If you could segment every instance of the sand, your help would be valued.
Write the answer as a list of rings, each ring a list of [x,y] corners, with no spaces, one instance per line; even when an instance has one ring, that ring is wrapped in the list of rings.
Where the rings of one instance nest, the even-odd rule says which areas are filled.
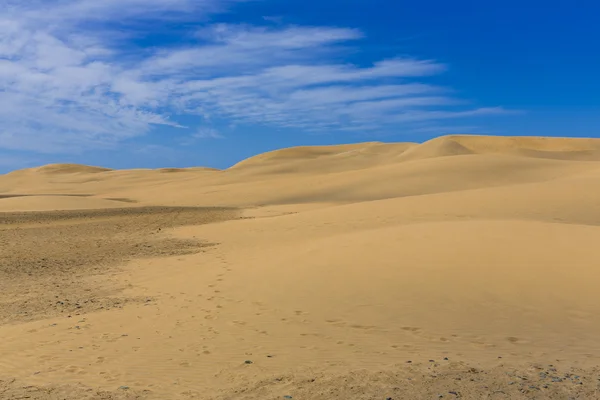
[[[252,157],[224,171],[210,169],[112,170],[95,167],[58,164],[0,175],[0,399],[432,399],[436,398],[545,399],[600,399],[600,303],[597,290],[600,274],[600,140],[582,139],[453,136],[422,143],[377,143],[285,149]]]

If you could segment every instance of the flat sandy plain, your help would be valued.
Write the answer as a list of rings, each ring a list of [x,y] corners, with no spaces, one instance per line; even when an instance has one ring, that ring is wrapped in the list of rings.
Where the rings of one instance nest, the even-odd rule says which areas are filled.
[[[298,400],[365,399],[600,399],[600,139],[446,136],[420,144],[365,143],[339,146],[291,148],[258,155],[223,171],[209,169],[115,170],[77,165],[57,164],[0,175],[0,399],[291,399]]]

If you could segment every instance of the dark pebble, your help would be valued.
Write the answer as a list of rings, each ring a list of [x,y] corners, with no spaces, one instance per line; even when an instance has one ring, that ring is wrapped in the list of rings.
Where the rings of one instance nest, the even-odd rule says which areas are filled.
[[[444,357],[444,360],[447,361],[450,359],[448,357]]]
[[[119,389],[123,390],[127,390],[130,388],[127,386],[120,386]]]
[[[252,364],[254,363],[250,360],[247,360],[243,363],[248,364]]]

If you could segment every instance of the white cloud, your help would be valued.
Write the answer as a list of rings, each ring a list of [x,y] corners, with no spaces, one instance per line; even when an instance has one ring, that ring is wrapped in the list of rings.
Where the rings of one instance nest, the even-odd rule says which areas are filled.
[[[137,47],[130,38],[140,37],[165,20],[199,20],[241,0],[41,0],[27,2],[0,0],[0,148],[47,152],[72,152],[113,146],[126,139],[145,134],[156,126],[164,125],[182,128],[170,115],[196,115],[208,119],[215,117],[227,119],[231,124],[246,123],[317,130],[383,129],[391,125],[502,113],[502,108],[455,109],[459,104],[449,90],[425,83],[427,76],[443,73],[445,66],[432,60],[395,57],[365,65],[334,62],[343,58],[346,46],[359,43],[364,34],[356,29],[312,26],[272,26],[268,28],[238,24],[206,24],[204,28],[188,33],[185,46]],[[207,128],[190,127],[195,132],[187,137],[219,137],[218,132]],[[117,23],[131,30],[124,33],[110,28]]]
[[[57,21],[64,23],[77,23],[89,21],[111,21],[135,18],[147,19],[184,18],[188,16],[192,19],[197,19],[200,15],[210,14],[222,11],[231,3],[246,1],[247,0],[101,0],[29,0],[25,7],[20,0],[14,1],[1,0],[0,7],[4,6],[5,12],[14,15],[21,14],[25,19],[38,23],[42,22],[53,23]]]
[[[276,24],[281,24],[283,21],[283,17],[281,16],[262,16],[263,20]]]
[[[193,138],[200,139],[221,139],[225,137],[219,133],[216,129],[212,128],[204,127],[200,127],[195,133],[191,135]]]

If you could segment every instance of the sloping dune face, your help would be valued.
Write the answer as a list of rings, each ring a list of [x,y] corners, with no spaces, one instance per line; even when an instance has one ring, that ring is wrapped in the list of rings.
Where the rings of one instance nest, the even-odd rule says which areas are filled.
[[[600,271],[600,139],[462,136],[440,137],[424,143],[376,143],[283,149],[253,157],[223,171],[207,169],[111,170],[80,166],[52,166],[14,172],[0,177],[0,247],[0,260],[11,260],[0,271],[0,396],[42,398],[48,390],[68,400],[84,398],[91,388],[106,398],[201,399],[426,399],[430,398],[597,399],[600,358],[600,308],[598,289]],[[103,250],[112,250],[103,261]]]

